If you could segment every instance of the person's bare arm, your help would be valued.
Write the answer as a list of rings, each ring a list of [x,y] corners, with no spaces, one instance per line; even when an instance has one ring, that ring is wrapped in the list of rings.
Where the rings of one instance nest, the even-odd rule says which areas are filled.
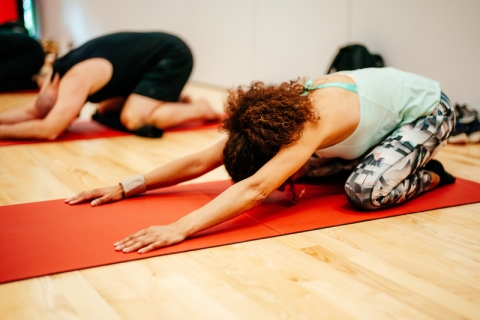
[[[54,140],[67,128],[79,113],[87,98],[89,91],[89,82],[84,79],[81,75],[72,68],[61,80],[58,91],[58,97],[55,104],[52,109],[44,119],[30,119],[20,122],[0,125],[0,138],[5,139],[45,139]]]
[[[51,71],[47,76],[48,81],[44,81],[42,85],[39,93],[35,99],[24,105],[13,109],[8,110],[4,112],[0,113],[0,124],[11,124],[24,121],[41,118],[37,111],[35,107],[36,102],[40,95],[43,94],[50,84]]]
[[[212,146],[200,152],[189,155],[166,164],[144,175],[147,187],[147,190],[151,190],[174,185],[186,181],[196,178],[218,167],[222,164],[222,153],[226,142],[225,138]],[[117,185],[109,187],[96,189],[82,192],[65,200],[65,202],[72,205],[91,200],[91,205],[96,206],[123,199],[123,189],[121,185]]]
[[[0,125],[5,124],[11,124],[25,121],[35,119],[38,117],[35,111],[35,99],[33,101],[23,106],[14,108],[0,113]]]
[[[315,150],[319,140],[315,135],[315,131],[309,125],[300,140],[290,146],[282,148],[277,154],[254,175],[231,186],[212,201],[169,225],[161,226],[153,226],[133,234],[114,244],[115,248],[124,252],[137,251],[143,253],[162,247],[174,244],[182,241],[189,236],[208,228],[233,218],[246,211],[261,204],[268,195],[275,190],[304,164]]]

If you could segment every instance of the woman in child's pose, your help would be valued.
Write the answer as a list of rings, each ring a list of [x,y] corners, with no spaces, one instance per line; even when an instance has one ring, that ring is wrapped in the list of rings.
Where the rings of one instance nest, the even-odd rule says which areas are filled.
[[[232,218],[260,204],[272,192],[302,176],[324,176],[348,169],[351,173],[345,184],[346,195],[351,204],[361,210],[374,210],[399,204],[439,186],[455,182],[455,178],[446,172],[438,161],[432,159],[446,143],[455,124],[454,113],[447,97],[442,93],[438,82],[391,68],[372,68],[331,74],[302,84],[298,82],[284,83],[278,86],[267,86],[260,82],[254,83],[249,87],[231,91],[226,103],[224,127],[228,137],[204,151],[176,160],[144,175],[137,175],[124,180],[119,185],[80,193],[66,200],[70,205],[90,200],[93,206],[119,200],[144,191],[173,185],[202,175],[223,164],[235,183],[212,201],[169,225],[155,226],[142,230],[115,243],[115,248],[124,252],[137,251],[141,253],[180,242],[192,234]],[[295,198],[294,188],[290,189]]]

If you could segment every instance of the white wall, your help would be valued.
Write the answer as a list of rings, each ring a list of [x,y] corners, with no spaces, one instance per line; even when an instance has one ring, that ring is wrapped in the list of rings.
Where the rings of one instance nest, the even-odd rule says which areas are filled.
[[[469,102],[480,111],[480,85],[478,81],[480,74],[480,0],[388,0],[354,0],[352,12],[352,40],[366,43],[371,51],[376,51],[382,54],[388,65],[436,79],[441,83],[442,89],[450,98],[454,102]]]
[[[279,82],[302,77],[315,77],[324,74],[339,48],[350,43],[363,43],[373,52],[381,54],[388,65],[436,79],[453,102],[468,102],[480,111],[480,89],[477,78],[480,73],[480,18],[480,1],[474,0],[236,0],[37,0],[38,9],[41,15],[41,35],[58,39],[62,50],[66,51],[70,44],[78,46],[87,40],[102,34],[124,30],[161,30],[179,35],[190,45],[195,57],[195,64],[192,80],[228,88],[240,84],[246,84],[257,79],[269,82]]]

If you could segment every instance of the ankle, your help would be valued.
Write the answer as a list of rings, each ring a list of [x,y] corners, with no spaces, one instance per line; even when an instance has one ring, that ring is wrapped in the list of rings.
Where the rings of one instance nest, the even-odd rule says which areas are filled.
[[[446,172],[443,166],[439,161],[435,160],[431,160],[425,165],[425,169],[431,173],[433,172],[433,173],[439,177],[438,187],[439,186],[445,185],[449,184],[454,183],[456,179],[450,174]]]
[[[440,176],[434,172],[433,171],[427,170],[431,178],[430,184],[428,188],[429,190],[433,189],[439,185],[440,181]]]

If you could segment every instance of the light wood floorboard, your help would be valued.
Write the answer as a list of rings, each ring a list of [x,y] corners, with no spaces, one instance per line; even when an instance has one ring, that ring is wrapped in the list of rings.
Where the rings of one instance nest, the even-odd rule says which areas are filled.
[[[81,270],[8,283],[0,285],[0,319],[480,319],[480,204],[467,205],[306,232],[285,236]],[[171,160],[207,147],[222,138],[225,134],[211,130],[169,133],[160,139],[149,139],[131,136],[114,138],[0,147],[0,206],[63,198],[87,189],[111,185],[130,175],[149,171]],[[454,176],[480,182],[480,144],[460,146],[448,145],[437,157]],[[185,91],[194,98],[205,97],[220,110],[227,90],[189,83]],[[28,102],[34,94],[0,94],[0,111]],[[192,182],[214,181],[228,178],[225,169],[221,168]],[[89,104],[81,114],[87,118],[95,107]],[[49,250],[40,245],[38,250]]]

